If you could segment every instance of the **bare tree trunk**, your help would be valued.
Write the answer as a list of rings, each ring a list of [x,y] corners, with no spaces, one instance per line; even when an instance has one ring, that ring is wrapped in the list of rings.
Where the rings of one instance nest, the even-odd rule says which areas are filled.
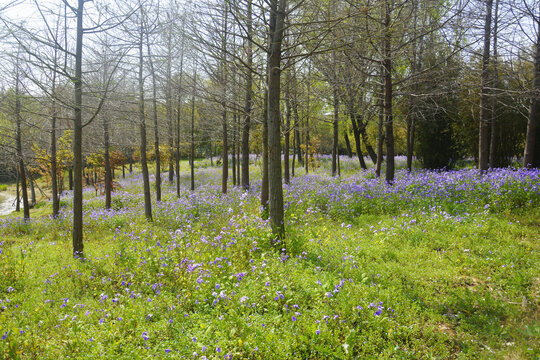
[[[16,201],[16,207],[15,211],[20,213],[20,172],[19,167],[17,162],[16,169],[16,198],[15,203]]]
[[[236,175],[236,141],[237,143],[236,135],[236,131],[237,115],[236,111],[233,111],[233,128],[232,135],[233,135],[231,151],[231,168],[233,180],[233,187],[236,186],[237,182]]]
[[[242,187],[244,190],[248,190],[250,186],[249,175],[249,141],[251,121],[252,103],[252,98],[253,76],[252,70],[253,64],[253,51],[252,38],[253,34],[252,13],[252,0],[247,0],[247,36],[245,48],[246,50],[246,78],[245,99],[244,114],[245,114],[243,127],[242,140]]]
[[[57,121],[56,112],[55,85],[55,80],[56,72],[54,72],[53,77],[52,93],[53,98],[52,100],[51,133],[51,176],[52,198],[53,218],[57,218],[59,214],[59,203],[57,173],[57,160],[56,137],[56,119]]]
[[[222,111],[222,191],[223,195],[227,193],[228,172],[228,138],[227,119],[226,98],[227,90],[226,88],[227,84],[226,67],[225,69],[226,59],[227,32],[228,30],[228,19],[227,15],[228,13],[227,4],[225,1],[224,17],[222,33],[221,54],[221,85],[222,97],[221,101]]]
[[[169,149],[168,168],[168,180],[171,185],[174,180],[174,140],[173,117],[172,83],[171,85],[172,79],[172,51],[171,53],[172,45],[172,31],[170,25],[167,31],[167,55],[166,72],[167,76],[166,83],[166,95],[165,93],[166,101],[166,114],[168,125],[168,145]]]
[[[177,176],[176,181],[176,190],[177,198],[180,198],[180,122],[181,118],[182,96],[183,67],[184,59],[184,36],[183,34],[181,44],[181,49],[180,68],[178,88],[176,118],[176,152],[175,156],[176,164],[176,174]],[[182,20],[182,34],[184,29],[184,20]]]
[[[306,146],[305,154],[304,165],[306,174],[309,174],[309,166],[310,146],[310,141],[309,120],[309,113],[306,118],[306,132],[305,143],[306,141],[305,148]]]
[[[105,115],[103,118],[104,149],[104,158],[105,176],[104,180],[105,190],[105,209],[111,209],[112,184],[113,182],[112,175],[110,159],[110,144],[109,121],[109,117]],[[107,66],[105,65],[105,68],[103,72],[103,79],[105,83],[107,76]],[[106,64],[107,60],[105,58],[105,64]]]
[[[252,100],[253,77],[252,70],[253,63],[252,44],[250,39],[248,38],[246,48],[247,61],[246,76],[245,102],[244,111],[245,115],[244,120],[242,138],[242,187],[244,190],[248,190],[250,186],[249,173],[249,141],[251,122]],[[252,35],[253,30],[252,25],[252,1],[248,0],[247,26],[248,32],[248,37]]]
[[[303,165],[303,158],[301,146],[300,125],[300,121],[298,112],[298,108],[295,102],[293,102],[294,128],[296,142],[295,140],[295,151],[297,155],[297,159],[300,166],[301,168]]]
[[[56,71],[53,71],[52,80],[52,88],[51,92],[52,96],[51,113],[51,143],[50,147],[51,151],[51,173],[52,207],[53,212],[52,214],[53,218],[57,218],[59,214],[59,196],[57,176],[58,176],[57,158],[56,135],[57,108],[56,95]],[[57,56],[58,50],[56,45],[54,48],[54,68],[57,69]],[[71,182],[70,184],[70,191],[71,189]]]
[[[150,67],[152,82],[152,96],[154,132],[155,163],[156,167],[156,173],[155,177],[156,187],[156,199],[159,203],[161,200],[161,164],[159,144],[159,128],[157,108],[157,90],[156,75],[153,61],[151,51],[149,35],[149,31],[147,29],[146,34],[146,41],[148,57],[148,60]]]
[[[141,19],[139,39],[139,71],[138,75],[139,87],[139,120],[140,142],[140,151],[142,172],[144,192],[144,202],[145,216],[148,221],[152,221],[152,215],[151,200],[150,187],[149,174],[147,162],[147,149],[145,104],[144,93],[143,62],[144,56],[143,52],[144,30],[143,24]],[[144,16],[141,7],[141,18]]]
[[[307,90],[306,115],[306,123],[305,125],[306,129],[306,133],[305,156],[305,163],[304,163],[306,175],[307,174],[309,173],[309,155],[310,149],[309,151],[310,141],[309,127],[310,113],[310,92],[311,88],[310,84],[311,80],[311,67],[312,66],[308,65],[308,69]]]
[[[303,166],[303,162],[302,158],[301,149],[300,124],[299,125],[300,120],[298,110],[298,105],[297,82],[296,69],[294,66],[293,68],[292,89],[291,93],[292,99],[292,108],[294,120],[293,129],[294,127],[294,142],[295,144],[293,148],[293,154],[296,154],[300,166]],[[292,176],[294,177],[294,171],[295,165],[293,160]]]
[[[381,171],[383,159],[383,155],[384,123],[384,110],[385,112],[384,103],[384,98],[385,86],[384,82],[385,78],[385,70],[384,65],[381,65],[380,70],[381,83],[379,97],[379,116],[378,127],[377,150],[377,160],[375,174],[377,178],[380,178]]]
[[[31,194],[30,207],[34,207],[36,204],[36,197],[35,186],[32,174],[27,171],[30,184],[30,190]]]
[[[269,182],[268,175],[269,177],[268,150],[268,92],[269,91],[265,90],[264,105],[263,122],[262,137],[262,166],[263,164],[262,172],[261,195],[261,205],[263,208],[263,218],[266,218],[268,214],[269,188]]]
[[[82,162],[82,64],[83,26],[83,13],[85,0],[78,0],[78,5],[76,13],[77,21],[75,63],[75,76],[72,80],[74,84],[74,121],[73,158],[73,169],[74,173],[73,180],[73,228],[72,232],[73,246],[73,255],[77,258],[83,259],[83,204],[82,173],[83,171]]]
[[[69,190],[73,190],[73,165],[70,165],[68,171],[68,180]]]
[[[237,119],[236,126],[237,132],[236,151],[236,156],[237,162],[236,160],[237,181],[237,185],[241,186],[241,156],[240,158],[241,150],[241,143],[240,139],[241,139],[240,133],[241,125],[241,115],[237,113],[236,121]]]
[[[349,105],[349,113],[351,122],[353,129],[353,133],[355,141],[355,146],[360,165],[362,169],[367,169],[367,166],[365,162],[361,148],[361,144],[360,131],[357,124],[356,117],[352,108],[352,105]]]
[[[245,191],[249,189],[249,133],[251,125],[251,101],[253,82],[253,76],[251,67],[253,64],[253,59],[251,49],[251,42],[249,42],[248,49],[248,66],[246,78],[246,102],[244,108],[245,117],[244,118],[244,128],[242,132],[242,187]],[[249,5],[251,5],[251,1],[249,1]],[[247,24],[251,24],[251,20],[250,22]]]
[[[21,190],[23,202],[23,215],[24,219],[30,219],[28,194],[26,178],[26,173],[24,163],[24,161],[22,157],[22,153],[21,151],[18,155],[19,159],[19,168],[20,176]],[[20,143],[20,132],[19,134],[19,138],[18,143]],[[16,146],[19,147],[19,145]]]
[[[338,175],[340,178],[341,174],[340,158],[339,150],[338,152],[337,159]]]
[[[386,157],[386,179],[387,183],[393,183],[394,175],[394,146],[393,125],[392,102],[393,98],[392,91],[392,71],[391,34],[390,30],[391,12],[389,0],[387,0],[386,8],[385,31],[386,29],[385,40],[385,57],[384,61],[385,73],[385,126]]]
[[[281,45],[283,37],[284,23],[286,4],[286,0],[272,0],[270,3],[271,12],[270,17],[270,36],[271,42],[269,47],[268,76],[268,114],[267,118],[268,126],[268,135],[269,205],[270,221],[273,233],[276,238],[281,239],[285,236],[284,219],[284,212],[281,165],[280,104]]]
[[[64,190],[64,182],[62,178],[58,175],[57,176],[57,184],[59,184],[58,189],[58,194],[59,200],[61,195]]]
[[[176,178],[176,194],[178,199],[180,196],[180,131],[181,109],[181,97],[179,92],[176,113],[176,132],[175,147],[176,145],[175,154]]]
[[[484,32],[484,46],[482,60],[482,74],[481,79],[482,83],[480,103],[479,143],[479,162],[478,166],[480,170],[484,172],[488,169],[489,151],[489,138],[488,134],[489,116],[488,106],[489,100],[490,73],[489,68],[491,36],[491,30],[492,14],[493,0],[486,0],[486,12]]]
[[[195,184],[194,175],[195,177],[194,168],[195,148],[194,133],[195,111],[196,81],[197,83],[197,70],[195,69],[194,81],[193,86],[192,92],[191,111],[191,131],[190,136],[191,134],[190,155],[190,187],[191,191],[195,191]]]
[[[284,151],[284,182],[289,185],[290,181],[289,160],[290,142],[290,135],[291,113],[291,106],[289,85],[290,79],[287,79],[286,94],[285,93],[286,112],[285,119],[286,117],[285,123],[284,136],[285,134]]]
[[[293,151],[291,171],[291,177],[294,177],[295,175],[295,168],[296,154],[296,150],[295,152],[297,140],[296,133],[294,130],[294,124],[293,126]]]
[[[227,119],[226,106],[224,102],[222,105],[222,191],[223,195],[227,193],[228,169],[228,148]]]
[[[411,95],[409,93],[409,109],[406,118],[406,145],[407,169],[409,173],[412,171],[412,160],[414,148],[415,125],[416,121],[416,91],[418,87],[416,82],[412,87]],[[413,25],[412,57],[411,64],[411,70],[413,77],[419,72],[419,61],[417,51],[417,34],[418,12],[418,4],[416,0],[413,3],[414,8]],[[419,40],[423,41],[423,36],[421,36]]]
[[[347,132],[348,131],[344,131],[344,138],[347,150],[347,154],[349,158],[352,158],[353,156],[352,150],[349,138]]]
[[[296,164],[295,163],[297,159],[300,166],[303,166],[300,143],[301,143],[299,124],[299,118],[297,97],[296,86],[296,72],[293,72],[293,76],[292,83],[293,87],[292,92],[292,113],[294,118],[293,127],[294,136],[293,141],[293,153],[292,170],[291,174],[293,178],[295,175]]]
[[[493,92],[491,102],[491,132],[490,139],[489,162],[489,167],[492,168],[498,166],[497,162],[497,116],[496,112],[497,106],[497,96]],[[498,30],[498,16],[499,0],[496,0],[495,3],[493,38],[493,67],[492,82],[492,86],[495,90],[498,86],[498,50],[497,46]]]
[[[374,150],[372,146],[370,144],[368,140],[368,137],[366,129],[367,123],[362,123],[360,127],[360,133],[362,138],[362,142],[363,142],[366,148],[368,154],[373,163],[376,163],[377,159],[377,155]],[[358,115],[356,115],[357,119],[357,124],[360,124],[360,121],[358,119]]]
[[[411,120],[410,124],[407,129],[409,137],[408,139],[407,160],[407,168],[410,173],[412,170],[413,150],[414,152],[415,137],[416,119],[414,115],[413,114],[413,118]]]
[[[407,114],[406,123],[407,126],[406,131],[407,131],[406,136],[406,150],[407,162],[406,166],[409,173],[412,171],[412,162],[414,146],[414,142],[416,121],[415,107],[416,101],[414,96],[409,96],[409,113]]]
[[[334,84],[333,88],[333,103],[334,108],[333,117],[333,129],[332,152],[332,177],[337,175],[338,139],[338,135],[339,131],[338,127],[339,115],[339,100],[338,95],[337,84]],[[334,83],[336,80],[334,75],[334,77]]]
[[[112,176],[110,160],[110,154],[109,147],[110,149],[109,128],[109,121],[107,116],[104,116],[103,119],[104,141],[104,145],[105,179],[104,178],[105,186],[105,208],[110,210],[111,206],[112,184]]]
[[[540,105],[538,100],[540,89],[540,17],[537,22],[538,29],[537,33],[536,50],[534,66],[534,77],[530,108],[527,125],[527,129],[523,162],[523,168],[540,167],[540,160],[538,155],[540,152],[537,144],[537,137],[540,135],[538,129],[537,118],[540,111]]]

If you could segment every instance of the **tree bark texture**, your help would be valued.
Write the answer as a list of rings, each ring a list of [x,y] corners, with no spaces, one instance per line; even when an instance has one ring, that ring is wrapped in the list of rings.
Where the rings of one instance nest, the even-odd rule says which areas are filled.
[[[353,134],[355,141],[355,146],[360,165],[362,169],[367,169],[367,168],[361,148],[361,137],[360,132],[356,119],[356,114],[355,116],[354,111],[350,106],[349,114],[351,122],[353,129]]]
[[[152,111],[154,126],[154,138],[155,160],[156,172],[155,176],[156,190],[156,199],[159,203],[161,200],[161,164],[159,144],[159,127],[157,107],[157,86],[156,75],[154,67],[154,63],[152,58],[150,42],[149,36],[149,32],[147,29],[146,34],[146,42],[147,48],[148,60],[150,67],[152,82]]]
[[[284,182],[289,185],[290,181],[289,157],[290,147],[290,136],[291,114],[291,104],[290,97],[289,80],[288,78],[285,97],[285,103],[286,109],[285,120],[284,137],[285,135],[284,144]]]
[[[393,123],[392,100],[393,102],[392,83],[392,63],[391,40],[391,30],[390,26],[391,20],[391,9],[389,1],[387,0],[386,5],[385,28],[386,31],[384,43],[384,47],[385,57],[384,61],[385,77],[384,81],[385,91],[385,97],[384,102],[385,114],[384,118],[385,124],[386,161],[386,182],[392,184],[394,179],[395,164],[394,163],[394,144]]]
[[[197,73],[195,73],[193,87],[192,91],[191,110],[191,126],[190,133],[191,137],[190,156],[190,187],[191,191],[195,191],[195,173],[194,169],[195,147],[194,134],[195,112],[195,103],[196,89]]]
[[[183,75],[184,53],[183,49],[184,45],[184,37],[182,37],[181,49],[182,49],[180,61],[179,77],[178,88],[176,112],[176,144],[175,142],[176,149],[175,153],[176,171],[176,190],[177,198],[180,198],[180,182],[181,178],[180,173],[180,124],[181,120],[182,100],[182,90]],[[184,26],[182,23],[182,28]]]
[[[222,111],[222,187],[221,191],[223,194],[227,194],[228,171],[228,138],[227,115],[226,101],[227,87],[226,65],[225,67],[226,60],[227,30],[228,24],[227,9],[225,9],[222,32],[221,57],[222,64],[221,65],[221,77],[222,97],[221,101]]]
[[[488,107],[490,102],[489,96],[490,76],[489,65],[490,55],[491,33],[492,12],[493,0],[486,0],[486,13],[484,29],[484,44],[482,60],[481,88],[480,107],[479,138],[479,161],[478,166],[479,170],[484,171],[488,170],[489,150],[489,135],[488,131],[489,121],[489,114]]]
[[[489,167],[492,168],[497,167],[500,163],[497,158],[497,135],[498,131],[497,126],[497,102],[498,102],[495,90],[492,94],[491,105],[491,131],[490,138],[489,161]],[[492,69],[493,70],[492,77],[492,87],[497,90],[498,84],[498,47],[497,43],[498,35],[498,16],[499,0],[495,0],[495,6],[493,20],[493,46]]]
[[[241,166],[242,170],[242,178],[241,182],[243,190],[248,190],[250,186],[249,173],[249,156],[250,151],[249,144],[251,121],[252,99],[253,75],[252,71],[253,63],[253,51],[251,39],[253,34],[252,13],[252,1],[248,0],[247,5],[247,33],[248,38],[246,42],[246,83],[245,94],[244,117],[242,137],[242,162]]]
[[[236,173],[236,151],[237,135],[236,137],[237,131],[236,127],[237,119],[237,115],[235,110],[233,113],[233,126],[232,137],[233,135],[231,150],[231,167],[232,175],[233,187],[236,186],[237,182]]]
[[[145,103],[144,95],[143,62],[144,56],[143,51],[144,31],[142,21],[140,26],[139,49],[139,71],[138,76],[139,84],[139,121],[140,143],[140,149],[141,165],[142,169],[144,201],[145,216],[148,221],[152,221],[152,212],[150,188],[149,174],[147,160],[147,141],[146,126]],[[142,15],[142,8],[141,10],[141,17]]]
[[[73,228],[72,232],[73,250],[74,257],[83,259],[83,252],[84,248],[83,241],[83,192],[82,175],[83,171],[82,160],[82,63],[83,31],[83,13],[85,0],[78,0],[78,5],[76,13],[77,22],[76,33],[75,68],[75,76],[73,80],[74,86],[74,104],[73,163]]]
[[[540,159],[538,155],[540,153],[537,139],[540,135],[538,129],[537,119],[540,112],[540,104],[539,100],[540,88],[540,19],[538,19],[537,26],[538,26],[536,46],[536,51],[534,65],[534,76],[532,93],[528,119],[523,163],[523,167],[529,168],[534,167],[540,167]]]
[[[333,127],[332,150],[332,177],[337,175],[338,166],[337,161],[338,161],[337,157],[339,156],[338,151],[338,137],[339,131],[338,127],[339,117],[339,102],[337,84],[334,84],[333,95],[333,108],[334,106],[333,115]],[[334,75],[334,82],[336,80]]]
[[[105,180],[104,178],[105,185],[105,208],[110,210],[111,206],[112,184],[113,181],[112,178],[112,174],[110,160],[110,154],[109,150],[110,146],[109,121],[107,116],[104,116],[103,119],[104,143],[104,151],[105,173]]]
[[[286,0],[272,0],[270,4],[271,9],[270,20],[270,36],[271,42],[269,47],[268,96],[268,160],[269,164],[268,168],[269,176],[269,212],[271,225],[274,236],[279,239],[283,239],[285,234],[284,223],[284,212],[283,197],[281,163],[280,102],[281,46],[283,37]]]
[[[267,216],[268,211],[269,191],[269,182],[268,175],[269,177],[268,150],[268,90],[266,90],[264,100],[264,110],[262,118],[263,123],[262,136],[262,171],[261,194],[261,205],[263,208],[263,219]]]
[[[168,146],[169,150],[168,167],[168,182],[172,185],[174,178],[174,138],[173,115],[172,85],[172,50],[172,37],[171,32],[173,31],[169,28],[167,31],[167,57],[166,74],[167,74],[165,94],[166,100],[166,114],[168,126]]]
[[[50,147],[51,155],[51,174],[52,200],[53,218],[57,218],[59,214],[59,196],[57,176],[58,169],[57,166],[57,150],[56,129],[57,115],[56,92],[56,72],[53,72],[52,83],[52,93],[51,116],[51,143]],[[55,49],[55,56],[54,54],[55,68],[56,66],[56,47]]]
[[[347,131],[344,131],[344,139],[346,146],[347,150],[347,154],[349,158],[352,158],[353,156],[352,150],[350,142]]]

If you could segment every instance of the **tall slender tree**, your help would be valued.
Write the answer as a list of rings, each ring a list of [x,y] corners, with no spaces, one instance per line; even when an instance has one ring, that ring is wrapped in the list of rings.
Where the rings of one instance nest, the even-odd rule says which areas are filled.
[[[496,152],[497,154],[497,114],[496,110],[498,101],[497,100],[498,75],[499,77],[498,68],[498,25],[499,21],[498,17],[499,7],[499,0],[495,0],[495,6],[493,20],[493,46],[492,69],[492,87],[493,89],[491,103],[491,131],[490,138],[489,161],[489,167],[492,168],[496,167],[497,157]]]
[[[523,161],[523,167],[540,167],[540,159],[538,155],[540,152],[538,142],[539,133],[538,128],[538,114],[540,114],[540,103],[539,99],[540,89],[540,11],[538,17],[535,19],[537,28],[537,37],[535,46],[534,69],[534,73],[533,86],[527,124],[527,128]]]
[[[269,28],[269,37],[268,86],[268,113],[267,118],[268,126],[269,198],[269,208],[270,220],[273,232],[277,238],[281,239],[285,236],[284,219],[284,213],[281,164],[281,143],[280,124],[281,118],[280,114],[281,64],[282,57],[281,48],[284,33],[286,8],[286,0],[271,0],[270,5]]]
[[[151,29],[146,29],[145,33],[148,61],[150,68],[150,74],[152,81],[152,114],[154,126],[154,140],[155,160],[156,172],[155,176],[156,188],[156,198],[159,203],[161,200],[161,166],[160,151],[158,111],[157,96],[157,77],[156,70],[154,66],[154,62],[151,50],[150,39],[150,35]]]
[[[485,0],[486,12],[484,26],[484,40],[482,60],[480,110],[478,158],[478,169],[485,172],[488,168],[489,154],[489,110],[490,98],[489,94],[490,82],[490,71],[489,67],[490,57],[491,31],[493,0]]]
[[[253,19],[252,0],[247,0],[247,9],[246,20],[247,38],[244,46],[246,54],[245,81],[245,97],[244,116],[242,136],[242,187],[244,190],[248,190],[250,186],[249,163],[250,148],[249,144],[251,123],[252,104],[253,82]]]
[[[226,66],[227,58],[228,22],[228,1],[224,0],[224,13],[222,21],[221,46],[221,67],[220,72],[221,100],[222,140],[222,184],[221,191],[223,194],[227,194],[228,171],[228,135],[227,112],[227,105],[226,101],[227,97],[227,70]]]
[[[21,81],[20,76],[20,57],[17,53],[15,76],[15,97],[14,116],[16,124],[16,150],[22,195],[23,203],[23,214],[25,220],[30,218],[30,209],[28,197],[26,171],[22,147],[22,131],[21,127],[22,123],[21,104],[21,96],[20,85]]]
[[[73,228],[72,232],[73,242],[73,253],[75,257],[83,258],[83,252],[84,248],[83,241],[83,193],[82,174],[83,170],[82,157],[82,132],[83,128],[82,117],[82,73],[83,29],[83,17],[85,0],[78,0],[77,4],[77,8],[73,9],[76,16],[76,39],[75,62],[75,73],[72,80],[74,85],[74,115],[73,122],[74,126],[73,139],[73,169],[74,173],[73,180]]]
[[[147,160],[147,140],[146,125],[145,102],[144,79],[144,44],[146,31],[145,26],[145,15],[142,5],[140,8],[140,15],[138,41],[138,50],[139,54],[138,58],[139,62],[138,67],[138,96],[140,144],[139,143],[142,172],[144,193],[144,202],[145,216],[148,221],[152,221],[152,211],[149,175]]]
[[[384,41],[384,58],[383,62],[384,72],[384,115],[385,133],[386,155],[386,181],[389,183],[393,183],[395,170],[394,155],[395,155],[394,148],[393,114],[392,101],[393,103],[392,65],[392,49],[391,45],[392,29],[391,27],[392,5],[393,0],[385,0],[385,15],[384,26],[385,30]]]
[[[194,137],[195,121],[195,99],[196,95],[197,73],[197,68],[195,65],[195,68],[192,88],[191,111],[191,117],[190,140],[190,187],[191,191],[195,191],[195,141]]]

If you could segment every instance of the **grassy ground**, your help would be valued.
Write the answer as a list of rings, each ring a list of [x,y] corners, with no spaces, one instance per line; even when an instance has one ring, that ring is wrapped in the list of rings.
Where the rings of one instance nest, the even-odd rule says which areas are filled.
[[[88,191],[85,202],[85,262],[71,258],[70,197],[64,197],[61,217],[53,221],[47,215],[25,224],[13,215],[0,222],[0,357],[7,358],[184,358],[335,359],[370,358],[538,358],[540,354],[540,198],[538,173],[497,173],[484,178],[471,172],[440,174],[399,174],[393,189],[374,179],[371,172],[360,172],[351,164],[344,163],[344,177],[340,180],[332,179],[321,169],[314,175],[297,177],[285,190],[288,237],[281,243],[273,244],[266,221],[259,219],[258,182],[249,194],[234,188],[226,195],[219,194],[219,169],[207,168],[199,171],[198,188],[193,194],[183,190],[181,199],[175,197],[174,188],[166,183],[163,203],[153,203],[154,223],[144,221],[140,180],[135,175],[124,181],[114,196],[112,211],[103,211],[104,199]],[[34,218],[51,210],[47,203],[32,214]],[[188,179],[182,179],[185,190]]]

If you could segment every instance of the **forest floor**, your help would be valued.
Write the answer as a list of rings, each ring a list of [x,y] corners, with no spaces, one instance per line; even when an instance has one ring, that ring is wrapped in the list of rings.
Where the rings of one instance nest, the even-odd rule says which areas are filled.
[[[220,194],[220,168],[201,167],[196,171],[197,189],[188,192],[189,177],[182,177],[182,196],[177,200],[174,186],[164,181],[163,202],[153,201],[153,223],[144,220],[141,176],[134,174],[118,181],[123,186],[114,193],[112,210],[104,210],[104,198],[87,188],[84,201],[85,261],[75,260],[71,254],[71,195],[63,196],[60,218],[50,219],[50,203],[40,203],[32,211],[32,221],[23,222],[19,213],[0,218],[0,358],[43,359],[106,357],[110,359],[147,358],[315,359],[392,358],[539,358],[540,350],[540,171],[498,169],[483,175],[472,169],[446,172],[398,171],[393,187],[376,178],[371,170],[361,172],[353,161],[342,161],[342,178],[329,177],[328,164],[322,161],[320,168],[308,176],[299,168],[290,185],[284,185],[287,237],[282,243],[273,242],[267,221],[261,219],[259,201],[260,181],[256,180],[248,193],[231,186],[227,195]],[[259,167],[254,164],[252,178],[259,179]]]

